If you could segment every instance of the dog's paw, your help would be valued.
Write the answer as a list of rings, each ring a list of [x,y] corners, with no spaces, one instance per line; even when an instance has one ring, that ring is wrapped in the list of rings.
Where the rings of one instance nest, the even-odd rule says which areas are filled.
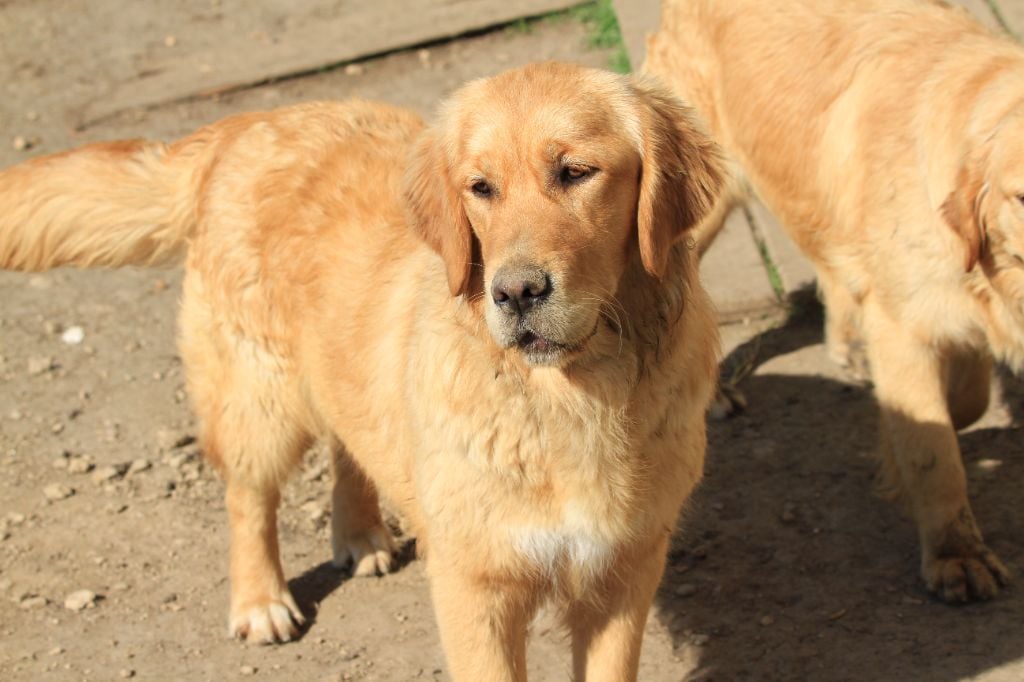
[[[241,607],[232,609],[229,626],[229,633],[233,637],[257,644],[272,644],[278,642],[288,642],[296,636],[305,619],[289,592],[285,590],[276,598],[269,598],[255,602],[251,601]]]
[[[838,341],[832,342],[826,341],[826,352],[828,356],[835,364],[844,369],[851,379],[858,383],[866,383],[870,381],[871,373],[867,353],[864,344],[858,341]]]
[[[342,569],[351,565],[353,575],[359,577],[381,575],[391,572],[394,563],[395,545],[390,531],[385,525],[381,524],[366,532],[349,534],[333,538],[333,555],[332,564],[337,568]]]
[[[744,412],[747,408],[747,401],[744,394],[737,387],[720,382],[717,388],[716,393],[708,409],[708,417],[713,420],[724,420]]]
[[[926,558],[922,565],[922,573],[929,590],[948,603],[963,603],[974,600],[987,600],[996,596],[1000,588],[1009,584],[1012,574],[997,556],[979,540],[968,549],[961,547],[961,552],[957,554],[938,552],[931,558]]]

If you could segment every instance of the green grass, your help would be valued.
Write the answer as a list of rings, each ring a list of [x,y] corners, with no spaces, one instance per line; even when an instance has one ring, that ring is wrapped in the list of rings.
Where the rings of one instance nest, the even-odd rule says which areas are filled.
[[[587,44],[590,49],[610,50],[608,68],[619,73],[630,73],[631,67],[618,22],[611,0],[594,0],[571,9],[555,12],[540,17],[525,19],[519,19],[507,25],[505,29],[509,34],[520,35],[529,35],[539,22],[558,23],[571,20],[581,22],[587,30]]]
[[[612,53],[609,59],[609,67],[619,73],[629,73],[631,69],[629,58],[623,41],[619,24],[611,0],[596,0],[569,11],[572,16],[583,23],[587,28],[589,33],[588,40],[590,47],[597,49],[611,49]]]
[[[752,233],[768,276],[770,284],[777,298],[781,302],[786,302],[787,297],[781,276],[777,265],[772,258],[757,222],[748,208],[744,206],[743,209],[748,224],[752,226]]]
[[[1012,29],[1010,25],[998,4],[993,0],[986,0],[986,3],[1001,26],[1009,35],[1019,40],[1020,36]]]
[[[544,20],[547,17],[543,17],[539,19],[532,19],[520,18],[511,23],[506,26],[506,31],[512,34],[527,35],[532,33],[534,24],[538,21]]]

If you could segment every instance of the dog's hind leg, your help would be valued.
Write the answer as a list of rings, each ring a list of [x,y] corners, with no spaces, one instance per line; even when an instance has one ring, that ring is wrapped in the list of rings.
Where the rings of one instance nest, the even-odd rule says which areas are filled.
[[[917,523],[921,547],[921,569],[928,588],[948,602],[992,598],[1010,578],[1010,573],[995,554],[986,545],[975,521],[968,499],[965,472],[947,400],[947,388],[941,354],[926,342],[918,339],[908,327],[889,316],[887,311],[869,299],[865,305],[865,332],[877,397],[881,410],[883,471],[888,472],[892,495],[905,501]]]
[[[830,359],[840,366],[849,370],[858,379],[863,380],[868,378],[870,373],[863,353],[859,353],[861,337],[860,332],[860,304],[846,286],[825,268],[817,267],[818,293],[825,310],[825,320],[824,331],[826,351]]]
[[[331,454],[333,478],[332,505],[332,536],[333,564],[340,568],[351,564],[354,576],[371,576],[390,572],[393,565],[394,544],[391,533],[382,520],[377,492],[375,486],[339,443],[334,443]]]
[[[291,640],[304,620],[285,582],[278,548],[277,515],[281,487],[298,464],[311,439],[301,424],[301,395],[280,349],[274,350],[266,340],[246,337],[222,315],[217,315],[199,277],[190,271],[186,276],[180,321],[180,346],[194,409],[202,424],[202,442],[204,453],[225,479],[230,531],[230,634],[259,643]]]

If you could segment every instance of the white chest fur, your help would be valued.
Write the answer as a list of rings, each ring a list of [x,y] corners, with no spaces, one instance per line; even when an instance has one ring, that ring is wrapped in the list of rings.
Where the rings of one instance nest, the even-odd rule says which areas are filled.
[[[559,568],[570,568],[574,570],[595,573],[602,572],[612,558],[615,541],[606,528],[602,529],[598,523],[573,509],[567,509],[562,515],[561,522],[553,526],[535,526],[525,525],[513,526],[508,529],[514,550],[534,568],[546,574],[555,574]]]

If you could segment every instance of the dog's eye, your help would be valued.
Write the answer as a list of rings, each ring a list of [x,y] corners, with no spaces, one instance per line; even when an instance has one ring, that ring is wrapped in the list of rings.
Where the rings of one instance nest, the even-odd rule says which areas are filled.
[[[490,185],[485,180],[478,180],[471,185],[471,190],[477,197],[487,198],[492,196],[493,191]]]
[[[593,174],[594,169],[580,164],[570,164],[562,167],[559,176],[559,180],[563,185],[567,185],[575,183],[585,179]]]

